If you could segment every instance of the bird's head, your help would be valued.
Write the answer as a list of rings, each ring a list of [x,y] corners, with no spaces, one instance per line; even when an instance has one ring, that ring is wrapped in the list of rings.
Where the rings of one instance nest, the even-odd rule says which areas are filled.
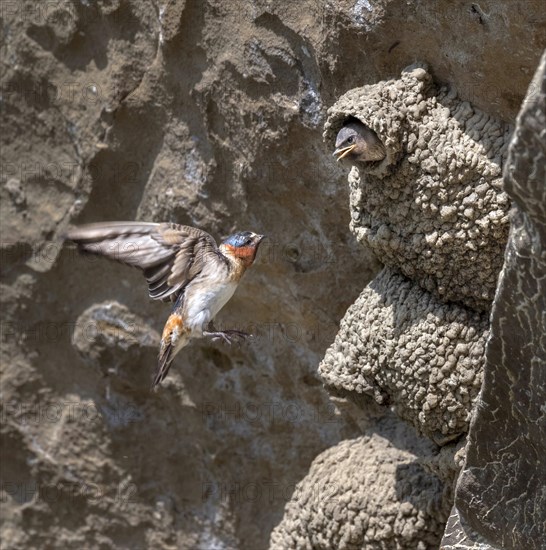
[[[220,248],[223,253],[239,260],[245,267],[249,267],[254,262],[259,245],[266,236],[247,231],[242,231],[229,236],[221,243]]]
[[[363,123],[355,119],[352,119],[344,125],[338,133],[336,139],[334,155],[338,161],[345,159],[352,164],[356,162],[375,162],[383,160],[386,156],[385,147],[375,132]]]

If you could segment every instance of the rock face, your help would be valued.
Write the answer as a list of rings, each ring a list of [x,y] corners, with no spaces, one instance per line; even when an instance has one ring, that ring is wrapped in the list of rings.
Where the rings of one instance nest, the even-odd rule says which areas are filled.
[[[142,355],[146,357],[156,355],[160,340],[160,335],[148,326],[144,320],[133,314],[126,307],[114,302],[108,302],[101,304],[95,304],[82,313],[75,323],[72,339],[72,344],[86,364],[90,365],[107,378],[109,384],[124,384],[126,388],[145,390],[149,385],[149,373],[142,369],[135,372],[134,366]]]
[[[379,269],[376,259],[346,230],[350,219],[345,174],[333,162],[320,137],[327,109],[344,91],[398,77],[402,68],[421,58],[433,69],[434,82],[456,84],[460,99],[507,123],[513,122],[541,51],[540,18],[543,2],[483,2],[455,7],[448,0],[418,5],[392,0],[374,6],[358,1],[255,2],[107,0],[21,1],[0,3],[2,42],[0,213],[2,248],[2,481],[2,548],[54,547],[103,548],[265,548],[286,502],[316,456],[343,440],[376,441],[356,420],[338,415],[323,390],[315,370],[335,335],[344,312]],[[81,257],[60,242],[68,224],[117,219],[167,221],[197,225],[220,237],[242,228],[268,234],[271,239],[216,324],[252,331],[257,339],[239,349],[196,342],[178,357],[163,391],[150,395],[147,388],[157,360],[156,340],[169,310],[147,301],[145,284],[138,272],[95,258]],[[422,460],[445,481],[454,475],[434,453]],[[439,537],[444,514],[430,514]],[[428,487],[443,495],[444,487],[424,475]],[[376,472],[385,468],[369,459]]]
[[[360,432],[335,412],[316,375],[316,366],[333,339],[343,312],[379,266],[344,230],[349,218],[343,174],[321,150],[322,99],[317,92],[320,80],[319,30],[307,29],[310,20],[287,2],[275,8],[258,8],[252,3],[181,2],[114,1],[2,2],[2,112],[1,155],[3,419],[2,507],[9,519],[1,527],[3,548],[56,546],[88,548],[265,548],[273,526],[280,521],[284,504],[318,452]],[[148,301],[145,281],[139,272],[95,257],[81,256],[60,241],[68,224],[117,219],[179,222],[200,226],[218,238],[245,228],[267,234],[257,262],[215,324],[250,331],[256,339],[239,347],[197,341],[178,357],[163,388],[152,395],[148,390],[157,362],[157,339],[170,307]]]
[[[487,348],[483,387],[470,431],[466,462],[457,485],[456,504],[460,514],[469,526],[492,546],[509,550],[543,548],[546,540],[544,479],[546,470],[546,426],[544,422],[544,405],[546,398],[546,259],[546,60],[545,53],[518,118],[505,172],[505,187],[515,205],[506,257],[492,314],[491,335]]]

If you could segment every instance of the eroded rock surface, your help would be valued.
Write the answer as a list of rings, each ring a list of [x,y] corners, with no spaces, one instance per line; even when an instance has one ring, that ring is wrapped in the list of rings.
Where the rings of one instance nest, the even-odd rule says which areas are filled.
[[[493,547],[500,547],[508,550],[544,548],[546,540],[546,496],[544,490],[546,466],[546,425],[544,421],[544,404],[546,400],[546,107],[546,53],[529,89],[527,98],[518,117],[515,135],[511,143],[505,177],[505,187],[515,204],[505,262],[492,314],[491,335],[487,348],[483,387],[470,431],[466,463],[458,482],[456,504],[462,518]]]
[[[143,319],[132,313],[124,306],[115,302],[108,302],[93,305],[81,314],[75,325],[72,340],[73,345],[87,364],[100,372],[111,382],[123,383],[134,388],[146,389],[149,385],[150,374],[148,369],[144,370],[134,367],[139,363],[139,359],[143,354],[152,362],[158,350],[160,339],[159,333],[145,323]]]
[[[435,81],[456,84],[460,98],[509,123],[515,117],[540,53],[540,0],[457,5],[447,1],[417,4],[394,0],[373,4],[352,1],[252,2],[108,0],[1,1],[2,56],[0,210],[2,249],[2,479],[2,548],[60,547],[93,548],[265,548],[273,526],[281,520],[283,506],[317,454],[345,438],[355,439],[361,432],[351,420],[342,419],[331,406],[316,375],[316,366],[333,340],[343,313],[378,269],[378,263],[350,236],[346,178],[323,146],[320,134],[326,110],[346,90],[398,76],[402,68],[421,58],[433,66]],[[177,359],[163,391],[150,397],[147,384],[156,364],[157,349],[151,344],[169,312],[164,305],[148,302],[141,274],[99,259],[82,258],[59,242],[68,223],[134,218],[195,224],[220,237],[244,227],[267,233],[271,239],[217,324],[249,330],[258,336],[251,345],[231,348],[196,343]],[[84,341],[76,335],[76,324],[114,305],[115,317]],[[136,333],[117,326],[118,319],[134,319]]]
[[[461,517],[456,507],[454,507],[448,519],[443,537],[440,545],[441,550],[497,550],[490,545],[485,537],[472,530],[468,524]]]

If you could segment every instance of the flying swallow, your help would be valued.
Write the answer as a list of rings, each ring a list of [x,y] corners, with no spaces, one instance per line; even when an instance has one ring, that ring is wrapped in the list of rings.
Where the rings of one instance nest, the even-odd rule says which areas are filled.
[[[363,123],[353,118],[343,126],[337,135],[335,146],[336,148],[333,154],[338,160],[347,159],[352,165],[356,162],[373,162],[382,160],[386,157],[385,147],[375,132]]]
[[[168,223],[120,222],[107,222],[90,224],[72,228],[66,233],[66,238],[76,243],[81,251],[100,255],[141,269],[148,283],[149,295],[152,299],[174,302],[173,310],[166,323],[162,334],[157,372],[153,380],[152,389],[161,383],[167,375],[175,355],[194,338],[210,337],[231,343],[235,338],[244,338],[250,335],[241,331],[233,330],[217,331],[212,328],[212,320],[233,295],[244,273],[253,264],[259,245],[265,236],[246,231],[229,236],[218,246],[212,236],[197,228]]]

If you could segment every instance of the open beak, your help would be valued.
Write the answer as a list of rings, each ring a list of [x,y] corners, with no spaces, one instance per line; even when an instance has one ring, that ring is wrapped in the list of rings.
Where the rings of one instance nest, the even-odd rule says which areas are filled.
[[[337,161],[339,161],[349,154],[356,146],[356,143],[351,145],[347,147],[341,148],[336,149],[333,153],[333,156],[337,156]]]

